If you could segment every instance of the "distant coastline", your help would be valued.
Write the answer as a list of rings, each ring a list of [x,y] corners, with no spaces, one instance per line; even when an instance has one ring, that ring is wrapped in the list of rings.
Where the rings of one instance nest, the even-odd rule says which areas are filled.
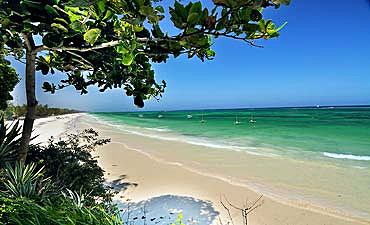
[[[57,116],[69,114],[79,113],[83,113],[83,111],[73,109],[63,108],[50,107],[47,105],[37,105],[36,108],[35,118],[44,118],[52,116]],[[6,119],[21,119],[25,117],[27,109],[27,105],[9,105],[7,109],[4,112]]]

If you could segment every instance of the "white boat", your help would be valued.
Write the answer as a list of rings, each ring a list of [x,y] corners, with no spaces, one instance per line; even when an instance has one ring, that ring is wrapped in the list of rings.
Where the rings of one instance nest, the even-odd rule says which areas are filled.
[[[158,117],[159,118],[163,118],[163,115],[159,114]]]
[[[192,117],[192,115],[188,114],[187,117],[187,119],[191,119]]]
[[[241,123],[241,121],[239,121],[237,115],[234,122],[234,125],[240,125]]]
[[[143,118],[144,117],[143,114],[139,114],[138,116],[139,118]]]
[[[252,115],[249,121],[249,123],[256,123],[257,121],[253,119],[253,117]]]
[[[205,121],[204,118],[203,113],[201,119],[200,123],[206,123],[206,119]]]

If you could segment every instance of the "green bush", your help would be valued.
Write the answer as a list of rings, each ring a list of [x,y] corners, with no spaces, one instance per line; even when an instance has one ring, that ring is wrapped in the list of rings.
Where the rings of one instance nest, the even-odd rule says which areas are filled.
[[[17,121],[11,124],[5,125],[4,121],[2,116],[0,116],[0,169],[4,167],[6,163],[10,163],[15,161],[16,157],[16,151],[20,143],[21,126],[19,126],[19,121]]]
[[[91,154],[97,147],[107,143],[111,140],[107,139],[99,139],[97,132],[91,129],[89,129],[77,134],[70,134],[64,139],[57,141],[52,140],[45,146],[38,145],[30,146],[27,161],[29,163],[35,162],[40,164],[45,167],[45,176],[49,177],[56,188],[63,191],[68,189],[81,194],[87,195],[86,201],[93,201],[98,198],[101,200],[109,200],[111,195],[104,186],[104,171],[99,166],[96,159]]]
[[[121,219],[117,210],[113,213],[106,212],[104,206],[97,204],[93,206],[87,207],[83,205],[76,204],[73,200],[63,196],[38,202],[32,199],[26,198],[14,198],[0,197],[0,224],[15,225],[62,225],[60,224],[67,225],[115,225],[122,224]]]
[[[4,183],[5,189],[4,193],[14,197],[28,197],[33,198],[40,197],[47,191],[50,186],[49,178],[44,178],[44,173],[43,175],[44,168],[37,170],[36,165],[32,163],[27,165],[17,162],[14,167],[13,167],[8,164],[4,172],[5,176],[4,175],[5,181]]]
[[[71,225],[114,225],[123,224],[116,206],[111,203],[111,193],[104,185],[103,170],[98,166],[97,161],[91,154],[98,146],[108,143],[110,139],[98,139],[98,133],[91,129],[86,130],[80,133],[68,135],[65,139],[51,140],[46,146],[36,145],[29,146],[30,149],[26,164],[16,162],[15,152],[19,142],[19,128],[17,123],[14,127],[6,126],[2,122],[0,129],[0,225]]]
[[[48,183],[49,179],[45,179],[43,175],[43,169],[37,170],[35,164],[24,165],[23,163],[15,163],[14,167],[7,165],[4,170],[5,178],[5,188],[0,193],[0,224],[15,225],[57,225],[61,224],[74,225],[96,225],[100,224],[105,225],[111,225],[122,224],[118,209],[115,206],[109,205],[105,202],[95,201],[91,200],[86,203],[85,197],[67,189],[66,193],[60,192],[55,192],[54,194],[46,195],[43,193],[50,187]]]

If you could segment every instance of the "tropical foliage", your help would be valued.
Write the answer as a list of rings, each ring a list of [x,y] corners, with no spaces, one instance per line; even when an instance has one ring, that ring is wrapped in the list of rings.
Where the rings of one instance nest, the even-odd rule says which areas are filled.
[[[152,97],[159,98],[167,85],[165,81],[159,82],[155,80],[152,63],[164,63],[170,57],[185,55],[189,58],[196,57],[203,61],[213,59],[216,53],[212,49],[214,40],[221,37],[242,41],[250,45],[256,46],[255,40],[277,37],[283,25],[277,28],[271,20],[263,19],[263,8],[278,8],[281,3],[288,4],[290,0],[214,0],[206,6],[200,2],[183,2],[175,1],[169,5],[168,1],[154,0],[116,0],[112,1],[102,0],[91,1],[79,0],[0,0],[0,38],[1,54],[11,56],[26,64],[26,76],[27,112],[24,124],[22,142],[18,152],[20,160],[25,161],[33,127],[37,102],[35,91],[35,76],[37,70],[46,75],[60,71],[68,76],[57,84],[45,82],[42,86],[44,90],[52,93],[68,86],[73,86],[84,95],[88,92],[88,86],[97,85],[103,93],[106,89],[119,88],[129,96],[133,96],[134,104],[140,107],[144,107],[144,100]],[[162,20],[171,25],[165,31]]]
[[[91,129],[89,129],[77,134],[70,134],[65,138],[58,140],[50,140],[46,146],[36,145],[30,146],[29,155],[27,159],[27,163],[38,163],[45,167],[45,176],[50,177],[51,180],[56,189],[64,191],[69,190],[86,195],[85,200],[87,202],[95,201],[98,197],[101,200],[110,200],[111,194],[104,185],[104,171],[98,166],[97,161],[91,154],[96,148],[109,142],[109,139],[100,139],[97,132]]]
[[[13,99],[13,98],[10,94],[13,90],[19,79],[15,69],[11,66],[9,61],[4,58],[5,56],[3,46],[4,48],[4,43],[0,42],[0,110],[5,110],[7,106],[7,102]]]
[[[96,132],[90,129],[77,134],[68,135],[67,139],[56,141],[50,140],[49,144],[43,147],[38,145],[31,146],[31,153],[27,163],[17,162],[15,158],[9,157],[2,158],[1,163],[5,158],[7,163],[0,164],[0,225],[27,224],[54,225],[65,224],[76,225],[81,224],[94,225],[98,224],[111,225],[122,224],[119,212],[110,200],[111,194],[103,184],[103,170],[97,165],[97,161],[92,157],[91,153],[96,147],[107,143],[109,139],[99,139]],[[12,151],[19,141],[19,127],[17,123],[10,126],[2,126],[2,138],[1,147],[7,151]]]
[[[115,225],[122,224],[118,211],[110,212],[106,211],[103,205],[97,204],[87,207],[83,204],[79,204],[72,199],[64,196],[60,196],[40,201],[28,198],[8,197],[0,196],[0,224],[13,225],[31,225],[29,224],[38,225],[95,225],[99,224],[104,225]]]
[[[0,116],[0,168],[4,167],[6,162],[7,163],[14,162],[16,158],[16,151],[20,144],[20,140],[21,128],[18,121],[15,122],[11,124],[5,125],[5,123],[2,116]]]
[[[46,191],[49,186],[49,179],[44,177],[43,170],[44,172],[44,167],[37,169],[35,164],[32,163],[24,166],[23,162],[19,162],[21,163],[16,162],[14,167],[8,164],[5,168],[5,181],[4,183],[5,189],[4,193],[11,196],[18,197],[23,197],[34,198],[42,195]]]

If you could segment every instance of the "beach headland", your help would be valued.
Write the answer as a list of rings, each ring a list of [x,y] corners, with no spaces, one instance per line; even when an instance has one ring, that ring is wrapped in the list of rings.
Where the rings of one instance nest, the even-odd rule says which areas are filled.
[[[46,129],[50,135],[50,130],[59,127],[52,136],[62,135],[59,128],[67,130],[71,132],[88,128],[92,128],[98,131],[101,136],[111,138],[112,142],[95,152],[100,165],[104,169],[107,182],[116,187],[119,192],[115,198],[116,202],[125,210],[131,203],[131,211],[136,207],[140,212],[139,207],[147,207],[149,216],[152,209],[158,214],[166,210],[159,207],[166,206],[175,214],[179,212],[173,204],[176,203],[189,224],[226,224],[230,221],[228,212],[221,203],[228,205],[227,201],[236,206],[243,207],[247,201],[252,202],[262,196],[262,205],[249,215],[249,224],[262,225],[266,224],[273,225],[289,224],[294,225],[309,225],[313,224],[340,225],[370,224],[368,220],[343,213],[337,213],[328,208],[317,207],[297,198],[295,201],[289,200],[284,201],[278,194],[274,195],[271,190],[245,185],[231,177],[217,176],[218,171],[211,173],[202,173],[202,165],[197,165],[197,159],[193,162],[194,168],[184,165],[181,158],[176,160],[176,157],[189,157],[185,154],[179,154],[189,148],[192,152],[200,150],[185,143],[180,143],[155,139],[129,133],[123,132],[99,121],[87,114],[78,114],[69,116],[63,116],[67,119],[52,119],[39,124],[38,129]],[[242,224],[241,213],[229,206],[230,211],[234,224]],[[253,155],[249,155],[251,164],[256,162]],[[162,149],[159,155],[154,152],[158,149]],[[254,167],[258,170],[259,165],[249,165]],[[165,155],[169,157],[160,157]]]

